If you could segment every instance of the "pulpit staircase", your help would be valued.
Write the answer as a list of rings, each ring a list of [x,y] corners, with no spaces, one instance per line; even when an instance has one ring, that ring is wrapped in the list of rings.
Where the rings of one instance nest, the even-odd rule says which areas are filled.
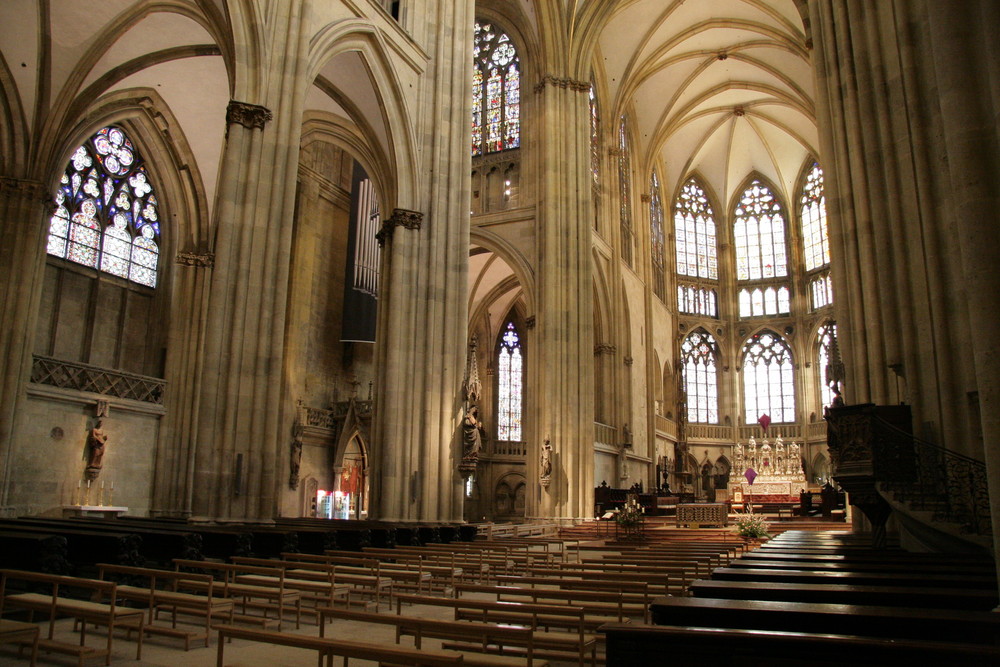
[[[988,494],[986,465],[982,462],[914,437],[909,431],[909,409],[905,406],[858,405],[832,409],[827,416],[831,456],[835,471],[833,476],[852,496],[852,504],[858,506],[872,522],[875,542],[885,535],[879,534],[890,514],[898,521],[901,544],[912,550],[958,553],[989,553],[992,549],[991,521]]]

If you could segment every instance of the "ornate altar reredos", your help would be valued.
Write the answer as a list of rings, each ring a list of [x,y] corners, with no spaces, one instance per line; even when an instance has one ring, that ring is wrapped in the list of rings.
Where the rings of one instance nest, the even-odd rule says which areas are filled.
[[[743,494],[798,496],[800,489],[805,486],[805,476],[802,467],[801,446],[793,442],[786,446],[780,437],[775,439],[773,445],[765,438],[758,443],[752,436],[747,444],[737,442],[733,449],[733,458],[734,464],[731,470],[729,484],[731,492],[742,491]],[[746,471],[752,468],[757,474],[751,487],[745,476]]]

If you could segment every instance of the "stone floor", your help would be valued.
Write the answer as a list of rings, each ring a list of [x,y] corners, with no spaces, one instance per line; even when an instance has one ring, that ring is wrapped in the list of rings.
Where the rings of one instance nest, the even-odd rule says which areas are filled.
[[[217,660],[217,648],[216,637],[212,637],[210,647],[194,646],[185,653],[181,639],[153,635],[144,639],[142,660],[135,660],[135,641],[115,638],[112,660],[113,667],[131,667],[140,665],[151,667],[215,667]],[[225,667],[297,667],[316,665],[316,652],[243,640],[235,640],[225,646]],[[344,620],[334,620],[327,624],[325,636],[389,645],[395,644],[395,630],[389,625],[374,625]],[[3,643],[0,647],[0,667],[29,665],[28,652],[18,658],[17,647]],[[38,667],[76,665],[75,657],[63,654],[45,653],[39,651]],[[430,618],[451,619],[451,610],[442,607],[422,606],[403,612]],[[79,641],[78,634],[72,631],[72,620],[57,621],[56,639],[75,643]],[[283,631],[318,636],[318,627],[308,620],[304,619],[300,630],[286,626]],[[92,634],[88,631],[88,645],[98,646],[103,644],[105,636],[99,629]],[[350,659],[349,667],[367,667],[377,664],[370,661]],[[428,649],[440,648],[440,640],[426,639],[421,646]],[[92,659],[84,663],[88,667],[103,665],[103,661]],[[400,645],[412,647],[412,638],[403,638]],[[551,667],[560,667],[568,663],[550,662]],[[342,659],[336,659],[334,665],[342,665]]]

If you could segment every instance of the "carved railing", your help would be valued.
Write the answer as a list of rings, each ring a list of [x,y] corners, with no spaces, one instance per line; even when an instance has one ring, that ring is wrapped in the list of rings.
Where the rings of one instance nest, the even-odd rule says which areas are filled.
[[[991,534],[991,520],[988,491],[987,472],[985,463],[937,445],[923,441],[875,416],[872,421],[872,442],[875,479],[899,501],[908,503],[913,509],[932,511],[935,520],[950,521],[959,524],[964,532],[982,535]]]
[[[497,441],[488,442],[488,448],[493,455],[510,456],[525,456],[527,450],[526,443],[519,441]]]
[[[733,426],[695,423],[689,422],[686,426],[686,433],[688,441],[707,440],[723,441],[727,443],[734,442],[736,433]]]
[[[31,373],[31,382],[66,389],[94,393],[117,398],[133,400],[162,405],[166,386],[166,380],[75,362],[70,362],[42,356],[34,355]]]
[[[594,443],[612,447],[617,447],[617,430],[615,427],[594,421]]]
[[[671,439],[676,440],[678,436],[677,422],[657,414],[655,423],[657,432],[666,436]]]
[[[784,440],[802,440],[802,427],[798,424],[771,424],[767,432],[766,437],[771,440],[780,437]],[[745,425],[739,427],[739,437],[740,441],[746,441],[751,437],[762,438],[762,431],[760,425]]]

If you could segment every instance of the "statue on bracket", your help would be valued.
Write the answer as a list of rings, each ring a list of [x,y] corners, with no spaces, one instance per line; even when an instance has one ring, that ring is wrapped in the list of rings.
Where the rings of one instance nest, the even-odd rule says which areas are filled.
[[[473,404],[467,410],[463,422],[463,460],[468,460],[477,461],[486,433],[484,425],[480,420],[478,406]]]
[[[544,487],[548,487],[551,480],[552,466],[551,458],[552,448],[549,440],[547,437],[541,449],[540,468],[540,484]]]
[[[303,444],[302,437],[304,429],[300,421],[296,419],[292,428],[292,441],[290,447],[290,466],[289,487],[293,490],[297,489],[299,484],[299,477]]]
[[[94,421],[92,428],[88,431],[85,456],[87,463],[85,471],[85,477],[89,480],[95,480],[99,475],[103,466],[103,458],[105,453],[108,437],[103,428],[103,417],[97,417]]]

